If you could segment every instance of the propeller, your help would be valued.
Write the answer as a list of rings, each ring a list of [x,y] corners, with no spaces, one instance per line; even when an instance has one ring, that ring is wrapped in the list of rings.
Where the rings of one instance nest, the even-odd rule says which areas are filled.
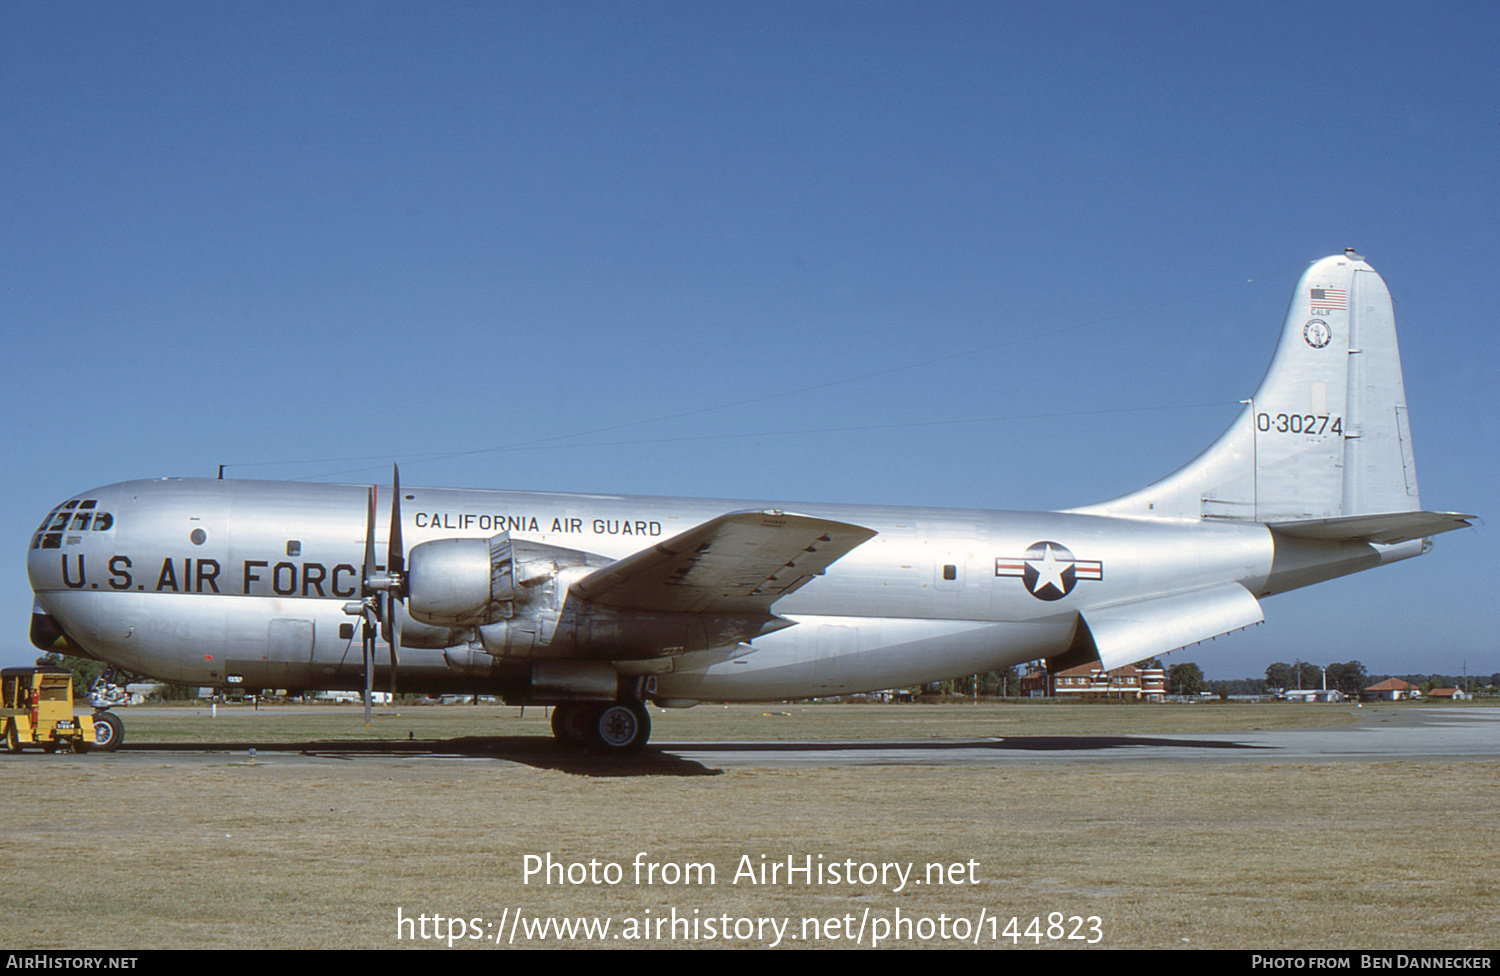
[[[360,601],[345,603],[345,613],[362,617],[362,661],[364,673],[364,698],[366,726],[370,723],[373,692],[377,632],[386,640],[390,648],[392,701],[396,691],[396,677],[399,666],[398,648],[401,637],[400,615],[395,604],[405,598],[405,567],[401,528],[399,469],[393,464],[393,495],[387,559],[384,573],[377,571],[375,551],[376,488],[369,488]]]
[[[389,584],[385,587],[386,601],[382,632],[389,645],[391,665],[391,696],[394,703],[397,673],[399,666],[398,649],[401,639],[401,617],[396,608],[397,601],[405,602],[406,588],[400,505],[401,498],[398,467],[393,463],[393,487],[391,515],[385,578]]]

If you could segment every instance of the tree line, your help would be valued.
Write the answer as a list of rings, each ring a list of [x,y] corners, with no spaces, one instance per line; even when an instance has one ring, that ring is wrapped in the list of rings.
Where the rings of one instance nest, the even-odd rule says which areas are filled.
[[[1207,692],[1221,698],[1269,694],[1288,689],[1323,689],[1323,669],[1309,662],[1274,663],[1266,668],[1265,677],[1208,681],[1195,662],[1182,662],[1166,667],[1168,695],[1193,697]],[[1326,665],[1327,687],[1356,698],[1365,688],[1395,676],[1425,691],[1445,687],[1500,689],[1500,672],[1487,676],[1460,676],[1437,674],[1370,675],[1358,660]],[[1016,666],[924,685],[922,693],[971,697],[1015,697],[1020,695],[1020,675]],[[90,659],[48,653],[35,663],[65,667],[75,673],[75,695],[87,697],[88,690],[106,665]],[[153,696],[165,700],[191,699],[197,695],[197,688],[166,684]],[[1157,658],[1136,664],[1140,669],[1165,668]]]

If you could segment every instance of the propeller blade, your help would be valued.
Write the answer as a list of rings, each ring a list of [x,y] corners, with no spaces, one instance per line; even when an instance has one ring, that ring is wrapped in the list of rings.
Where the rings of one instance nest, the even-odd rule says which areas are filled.
[[[365,677],[364,688],[364,705],[366,726],[368,730],[371,719],[371,704],[373,696],[373,674],[375,651],[375,631],[374,622],[367,616],[362,626],[363,634],[362,645]]]
[[[366,535],[362,579],[362,595],[367,596],[373,591],[370,585],[375,573],[375,552],[374,548],[375,510],[376,504],[375,489],[372,485],[368,493],[368,501]]]
[[[397,671],[399,667],[398,648],[400,641],[400,615],[397,610],[395,593],[389,593],[386,606],[388,625],[387,636],[390,648],[391,670],[390,682],[391,688],[391,701],[394,706],[396,691]]]
[[[402,591],[400,595],[404,596],[404,553],[400,507],[401,498],[398,467],[393,464],[393,489],[387,565],[387,571],[395,577]]]
[[[388,553],[386,570],[389,582],[384,610],[385,635],[389,644],[391,663],[391,700],[394,705],[396,691],[397,671],[399,667],[398,649],[401,639],[400,626],[400,616],[397,610],[397,600],[404,600],[405,591],[404,578],[404,551],[400,503],[401,497],[398,466],[393,463],[393,480],[390,529],[388,539]]]

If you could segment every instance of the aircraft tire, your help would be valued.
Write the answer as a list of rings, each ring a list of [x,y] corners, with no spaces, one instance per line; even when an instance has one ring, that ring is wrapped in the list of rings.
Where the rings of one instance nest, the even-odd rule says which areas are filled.
[[[595,749],[605,754],[622,755],[634,754],[644,747],[649,737],[651,728],[649,716],[643,704],[639,702],[615,702],[599,711],[593,725]]]
[[[90,751],[111,752],[117,749],[123,739],[124,731],[123,722],[116,716],[108,712],[97,712],[94,717],[95,740],[90,746]]]
[[[598,706],[586,703],[566,702],[553,707],[551,719],[552,730],[557,741],[565,745],[582,748],[590,744]]]

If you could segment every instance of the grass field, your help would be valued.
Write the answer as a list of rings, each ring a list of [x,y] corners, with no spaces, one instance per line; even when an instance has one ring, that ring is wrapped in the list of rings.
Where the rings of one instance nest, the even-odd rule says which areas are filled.
[[[814,741],[826,739],[912,739],[1025,735],[1099,735],[1141,733],[1180,733],[1344,726],[1355,723],[1357,705],[1199,704],[1092,705],[1009,701],[934,705],[846,705],[817,703],[758,705],[705,705],[679,710],[650,709],[653,726],[652,741]],[[463,736],[551,736],[547,710],[537,707],[405,705],[376,706],[367,730],[361,705],[271,706],[221,705],[216,708],[197,703],[126,709],[126,742],[288,742],[314,740],[442,739]]]
[[[608,947],[773,944],[779,919],[781,945],[850,945],[861,925],[866,946],[883,922],[889,945],[1082,946],[1177,948],[1492,948],[1500,941],[1500,890],[1492,867],[1500,761],[1288,764],[1142,762],[1049,764],[1043,754],[1027,766],[728,769],[716,776],[586,776],[489,759],[331,758],[284,753],[162,754],[4,757],[0,826],[11,871],[0,905],[0,943],[12,948],[389,948],[448,944],[416,938],[422,928],[469,948],[506,940],[515,915],[609,920],[607,937],[517,936],[516,944]],[[1317,706],[801,706],[654,712],[655,740],[1166,733],[1349,723],[1350,710]],[[127,710],[127,741],[295,741],[365,735],[360,708],[179,708]],[[371,733],[391,739],[547,735],[542,709],[398,708],[377,715]],[[752,883],[736,869],[788,862],[912,867],[943,866],[945,883],[897,885],[898,877]],[[575,867],[551,884],[524,876],[528,855]],[[661,883],[686,864],[714,865],[688,883]],[[637,856],[657,866],[654,885],[635,882]],[[620,879],[590,881],[615,865]]]

